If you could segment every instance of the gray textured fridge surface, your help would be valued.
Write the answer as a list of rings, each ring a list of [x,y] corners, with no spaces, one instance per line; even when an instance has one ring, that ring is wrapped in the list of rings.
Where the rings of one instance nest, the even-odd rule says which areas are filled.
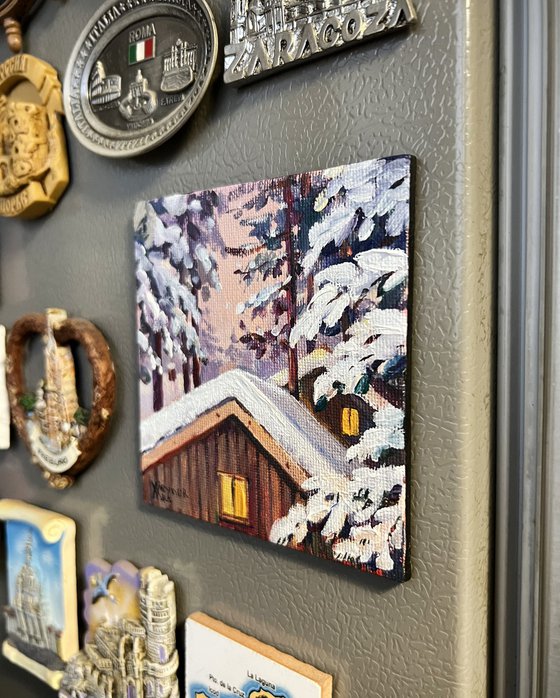
[[[68,134],[72,184],[53,214],[32,223],[0,219],[0,322],[9,326],[22,314],[56,305],[96,323],[110,340],[118,373],[118,404],[110,436],[102,454],[71,490],[59,493],[48,489],[21,444],[0,455],[0,496],[19,498],[67,514],[77,520],[79,569],[93,556],[159,566],[176,581],[179,618],[200,609],[335,675],[335,698],[486,695],[487,682],[490,468],[493,122],[493,9],[486,0],[451,3],[434,0],[417,0],[419,23],[413,30],[363,44],[243,88],[225,87],[219,75],[194,117],[172,141],[152,153],[132,160],[112,161],[86,151]],[[403,153],[418,157],[417,171],[412,366],[411,581],[399,585],[142,505],[138,461],[132,216],[136,200]],[[25,36],[28,51],[50,62],[62,73],[74,43],[98,2],[44,2]],[[43,698],[54,694],[25,672],[0,659],[0,696],[8,698]],[[222,44],[228,36],[229,1],[209,0],[217,16]],[[2,40],[0,58],[9,56]]]

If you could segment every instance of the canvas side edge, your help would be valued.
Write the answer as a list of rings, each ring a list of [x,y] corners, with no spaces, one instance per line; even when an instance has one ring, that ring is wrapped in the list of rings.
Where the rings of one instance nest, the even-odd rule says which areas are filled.
[[[404,559],[402,583],[409,581],[413,575],[413,543],[411,534],[413,482],[415,478],[413,452],[413,383],[411,366],[413,354],[414,330],[414,324],[416,315],[415,272],[415,260],[418,190],[418,158],[414,155],[410,155],[410,176],[408,256],[408,294],[407,311],[408,315],[406,351],[407,357],[407,371],[405,387],[405,417],[404,421],[405,437],[405,469],[406,485],[405,494]]]

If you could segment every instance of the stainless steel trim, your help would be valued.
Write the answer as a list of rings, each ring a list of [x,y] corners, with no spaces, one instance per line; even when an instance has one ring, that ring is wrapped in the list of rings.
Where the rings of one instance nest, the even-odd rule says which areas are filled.
[[[548,134],[547,209],[548,219],[547,260],[546,347],[545,376],[546,380],[545,401],[545,471],[543,481],[542,531],[543,535],[542,575],[540,593],[540,620],[539,685],[540,695],[549,697],[558,696],[560,689],[560,595],[557,581],[560,574],[560,236],[560,48],[557,43],[560,38],[560,7],[557,0],[549,0],[549,33]]]
[[[494,679],[495,697],[538,696],[539,599],[542,539],[541,496],[543,469],[543,419],[545,335],[546,191],[548,9],[546,0],[502,0],[501,5],[500,182],[499,267],[497,381],[496,561],[495,568],[495,652]]]

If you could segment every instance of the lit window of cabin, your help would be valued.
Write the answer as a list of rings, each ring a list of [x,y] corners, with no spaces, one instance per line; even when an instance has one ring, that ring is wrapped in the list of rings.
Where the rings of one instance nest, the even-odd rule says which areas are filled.
[[[247,479],[241,476],[232,475],[227,473],[219,472],[220,500],[220,517],[239,522],[248,523],[249,519],[249,512],[248,493],[249,487]]]
[[[357,409],[345,407],[342,410],[341,426],[343,434],[349,436],[359,436],[359,413]]]

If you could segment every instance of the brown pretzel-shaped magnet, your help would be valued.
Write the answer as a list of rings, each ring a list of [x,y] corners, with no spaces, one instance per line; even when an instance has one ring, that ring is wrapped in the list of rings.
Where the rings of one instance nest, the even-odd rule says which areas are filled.
[[[29,314],[19,319],[10,332],[7,345],[7,382],[13,421],[20,436],[26,443],[32,455],[32,460],[40,467],[51,486],[61,489],[71,486],[76,475],[86,468],[100,451],[113,410],[115,398],[115,372],[108,345],[101,332],[88,320],[67,317],[65,310],[47,309],[45,314]],[[79,406],[76,388],[73,356],[67,343],[76,341],[85,351],[91,366],[93,382],[92,405],[89,411]],[[33,335],[42,335],[44,346],[45,375],[34,393],[26,387],[24,368],[27,343]]]
[[[9,47],[15,53],[19,53],[22,49],[23,40],[22,37],[22,28],[21,23],[31,11],[34,5],[38,4],[38,0],[5,0],[0,2],[0,21],[2,21],[5,29]]]

